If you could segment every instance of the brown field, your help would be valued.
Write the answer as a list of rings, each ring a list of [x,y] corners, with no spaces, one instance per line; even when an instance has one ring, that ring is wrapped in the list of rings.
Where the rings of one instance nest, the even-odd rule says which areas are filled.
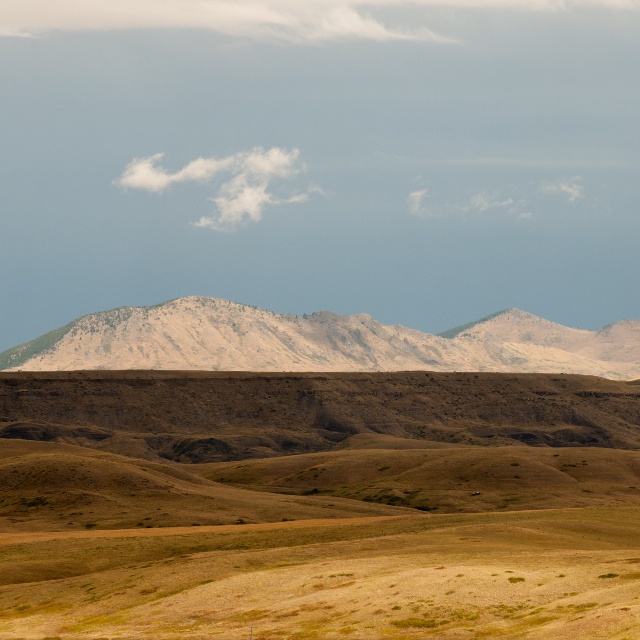
[[[640,451],[632,449],[640,428],[639,385],[568,376],[504,376],[502,397],[499,377],[489,376],[477,396],[455,391],[477,383],[474,374],[446,380],[420,404],[424,432],[414,431],[416,395],[408,396],[413,373],[384,378],[382,386],[363,384],[363,396],[348,404],[354,380],[333,385],[312,376],[267,376],[255,383],[240,375],[216,387],[214,377],[187,375],[172,398],[161,398],[171,386],[156,375],[105,375],[100,387],[92,373],[78,391],[80,374],[40,374],[4,384],[0,375],[0,420],[4,420],[4,435],[39,437],[0,439],[0,640],[225,639],[292,640],[336,638],[409,640],[423,638],[466,640],[490,638],[639,640],[640,632]],[[275,456],[277,448],[252,449],[250,458],[193,464],[163,459],[159,443],[208,438],[245,445],[258,433],[259,417],[247,418],[262,403],[271,440],[294,438],[309,443],[310,453]],[[305,400],[281,413],[282,431],[268,406],[281,407],[287,386],[308,385],[311,379],[322,405],[305,413]],[[559,430],[574,434],[600,433],[599,447],[559,439]],[[227,412],[226,423],[197,425],[197,414],[208,403],[208,411]],[[334,428],[352,426],[329,446],[320,418],[331,413]],[[527,446],[521,434],[530,433],[561,446]],[[392,430],[364,419],[373,415],[399,421]],[[179,405],[194,392],[197,397],[176,423]],[[110,452],[136,443],[129,456]],[[457,407],[467,418],[441,416]],[[473,434],[473,445],[461,433]]]

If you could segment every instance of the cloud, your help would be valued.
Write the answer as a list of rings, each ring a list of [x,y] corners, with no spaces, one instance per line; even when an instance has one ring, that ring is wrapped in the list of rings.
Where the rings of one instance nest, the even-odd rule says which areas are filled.
[[[428,194],[428,189],[425,188],[411,192],[407,198],[407,205],[410,213],[414,216],[426,218],[431,217],[436,217],[437,214],[432,210],[426,207],[425,201]]]
[[[464,211],[474,211],[481,214],[493,210],[502,211],[512,216],[522,219],[528,219],[532,218],[532,213],[529,209],[527,201],[523,198],[506,197],[499,192],[493,193],[483,191],[471,197],[468,206],[460,208]]]
[[[470,207],[478,212],[483,213],[491,209],[502,208],[511,209],[514,205],[514,200],[511,198],[503,199],[505,200],[492,198],[487,192],[481,192],[472,197],[470,201]]]
[[[358,0],[162,0],[94,0],[90,2],[85,0],[21,0],[11,3],[0,3],[0,33],[26,33],[39,34],[51,31],[85,31],[135,29],[207,29],[221,34],[257,40],[295,44],[318,43],[333,40],[419,41],[451,43],[456,40],[436,33],[424,26],[416,28],[391,28],[368,13],[367,8],[403,5],[396,0],[375,0],[369,3]],[[409,0],[408,4],[424,4],[421,0]]]
[[[145,158],[137,158],[127,165],[123,174],[116,181],[119,186],[155,192],[161,192],[173,184],[192,181],[205,183],[221,171],[230,168],[240,159],[233,156],[220,160],[212,158],[199,158],[189,163],[176,173],[170,174],[163,168],[159,167],[155,164],[165,156],[162,152]]]
[[[256,147],[247,152],[242,152],[223,158],[198,158],[190,162],[178,171],[171,173],[158,164],[165,155],[161,153],[132,160],[114,184],[123,188],[159,193],[176,184],[192,182],[213,186],[216,190],[215,195],[208,200],[215,205],[216,214],[202,217],[193,225],[200,228],[209,228],[218,231],[233,231],[249,222],[259,222],[267,206],[305,202],[310,192],[322,192],[319,187],[311,187],[308,192],[278,196],[272,190],[273,182],[290,179],[305,170],[298,149],[289,150],[276,147],[266,150],[260,147]]]
[[[426,188],[411,192],[407,198],[407,205],[410,213],[415,216],[425,218],[436,218],[453,215],[462,216],[472,213],[477,214],[484,214],[491,211],[496,212],[500,211],[523,220],[533,218],[526,199],[501,195],[500,191],[492,193],[488,191],[482,191],[461,202],[453,203],[449,202],[441,206],[427,206],[426,201],[429,192]]]
[[[406,7],[473,9],[495,9],[556,12],[592,7],[629,10],[640,10],[640,0],[162,0],[55,0],[15,0],[0,3],[0,37],[44,33],[51,31],[96,31],[134,29],[205,29],[231,36],[295,44],[319,43],[334,40],[423,41],[443,44],[457,42],[455,38],[436,33],[425,25],[391,28],[369,13],[372,9],[385,9],[388,15],[390,9]]]
[[[0,27],[0,38],[4,37],[15,38],[32,38],[36,37],[34,34],[9,28]]]
[[[576,177],[559,179],[555,181],[542,183],[539,189],[540,192],[547,195],[565,195],[569,202],[574,202],[584,197],[583,191],[583,187],[581,183],[581,177],[575,176]]]

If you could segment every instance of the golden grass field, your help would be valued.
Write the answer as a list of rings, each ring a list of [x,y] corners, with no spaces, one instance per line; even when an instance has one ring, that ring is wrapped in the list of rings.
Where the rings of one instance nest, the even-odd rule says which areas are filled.
[[[528,447],[447,447],[370,436],[358,438],[338,452],[196,466],[161,465],[67,445],[22,441],[2,441],[0,449],[0,639],[237,639],[387,638],[392,639],[569,638],[640,639],[640,504],[630,482],[638,482],[638,452],[588,449],[536,449]],[[459,507],[476,513],[429,512],[332,495],[337,492],[354,497],[387,484],[401,496],[416,497],[413,487],[449,482],[453,487],[463,471],[469,478],[460,491]],[[523,477],[523,507],[505,502],[499,491],[514,491],[498,470]],[[320,493],[296,496],[313,485]],[[206,479],[223,474],[225,485]],[[231,485],[256,485],[261,492]],[[272,493],[277,485],[289,493]]]
[[[0,390],[0,640],[320,640],[517,639],[640,640],[640,386],[577,376],[472,374],[288,375],[67,372],[59,374],[6,374]]]
[[[638,539],[640,508],[625,506],[573,510],[451,515],[414,515],[391,519],[361,518],[347,520],[298,522],[228,526],[217,530],[175,529],[115,531],[82,531],[72,538],[45,536],[41,533],[0,536],[0,558],[4,585],[0,592],[0,638],[161,638],[165,639],[246,638],[300,638],[601,638],[621,640],[640,637],[640,553]]]

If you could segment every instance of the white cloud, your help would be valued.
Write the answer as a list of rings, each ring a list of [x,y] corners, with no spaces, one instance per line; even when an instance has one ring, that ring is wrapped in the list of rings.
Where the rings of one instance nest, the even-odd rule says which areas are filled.
[[[136,158],[128,165],[120,178],[116,181],[119,186],[155,192],[162,192],[172,184],[191,181],[205,183],[221,171],[232,167],[238,160],[239,156],[233,156],[220,160],[212,158],[199,158],[189,163],[180,170],[172,174],[168,173],[164,168],[155,166],[164,156],[163,152],[144,158]]]
[[[436,217],[435,212],[427,207],[425,202],[428,194],[428,189],[425,188],[411,192],[407,198],[407,205],[410,213],[415,216],[420,217]]]
[[[583,191],[583,187],[581,183],[581,177],[575,176],[576,177],[559,179],[555,181],[542,183],[539,189],[541,193],[549,195],[565,195],[569,202],[574,202],[584,197]]]
[[[309,192],[289,194],[285,197],[276,195],[272,189],[274,181],[290,179],[306,169],[300,160],[300,153],[298,149],[289,150],[275,147],[268,150],[258,147],[223,158],[198,158],[188,163],[181,169],[172,173],[157,164],[165,155],[161,153],[142,158],[137,158],[128,164],[123,173],[114,183],[121,187],[161,193],[174,184],[192,182],[216,186],[216,194],[208,200],[214,203],[216,211],[214,215],[201,217],[193,226],[221,231],[233,231],[249,222],[259,222],[266,207],[271,205],[299,203],[308,200],[308,193],[322,191],[317,187],[312,187]]]
[[[162,0],[42,0],[10,0],[0,3],[0,36],[39,34],[54,30],[71,31],[138,29],[165,29],[184,28],[207,29],[223,34],[260,40],[293,43],[315,43],[339,39],[357,39],[382,41],[407,40],[451,43],[457,40],[434,32],[426,26],[409,25],[403,28],[391,28],[367,12],[372,8],[414,7],[492,9],[506,9],[522,11],[564,11],[593,6],[613,9],[640,10],[640,0]]]
[[[408,211],[413,215],[424,218],[435,218],[452,215],[463,216],[469,214],[484,214],[488,212],[501,212],[523,220],[533,218],[527,202],[524,198],[516,198],[502,195],[499,191],[494,193],[486,191],[480,192],[461,202],[453,203],[445,203],[441,206],[427,206],[426,200],[429,192],[426,188],[411,192],[407,199]]]
[[[483,214],[488,211],[495,210],[503,211],[508,214],[516,217],[520,219],[530,219],[533,215],[528,209],[528,202],[523,198],[505,197],[498,192],[493,194],[487,191],[483,191],[473,196],[466,207],[462,207],[462,211],[474,211]]]
[[[486,192],[481,192],[472,197],[470,201],[471,207],[481,213],[483,213],[488,210],[498,208],[509,209],[514,206],[514,201],[511,197],[503,200],[498,198],[492,197]]]
[[[18,0],[0,4],[0,33],[31,33],[38,34],[53,30],[74,31],[136,29],[172,29],[179,28],[208,29],[222,34],[253,39],[297,44],[352,39],[387,41],[399,40],[449,43],[455,40],[436,33],[425,27],[392,29],[363,10],[359,5],[388,6],[403,4],[393,0],[364,3],[359,0],[165,0],[161,2],[155,0],[68,0]]]
[[[17,38],[31,38],[36,37],[34,34],[26,32],[13,29],[7,27],[7,28],[0,27],[0,38],[4,37]]]

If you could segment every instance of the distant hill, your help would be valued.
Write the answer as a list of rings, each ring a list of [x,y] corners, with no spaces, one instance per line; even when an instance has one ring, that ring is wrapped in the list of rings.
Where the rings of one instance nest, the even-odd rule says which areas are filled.
[[[412,370],[522,372],[556,372],[588,374],[617,379],[640,378],[640,320],[622,321],[596,331],[569,328],[516,309],[509,309],[436,335],[427,334],[398,325],[385,326],[365,314],[347,316],[325,311],[303,316],[276,314],[254,307],[214,298],[186,297],[150,307],[127,307],[88,315],[35,339],[0,354],[0,369],[35,371],[97,369],[141,369],[239,371],[392,371]]]

